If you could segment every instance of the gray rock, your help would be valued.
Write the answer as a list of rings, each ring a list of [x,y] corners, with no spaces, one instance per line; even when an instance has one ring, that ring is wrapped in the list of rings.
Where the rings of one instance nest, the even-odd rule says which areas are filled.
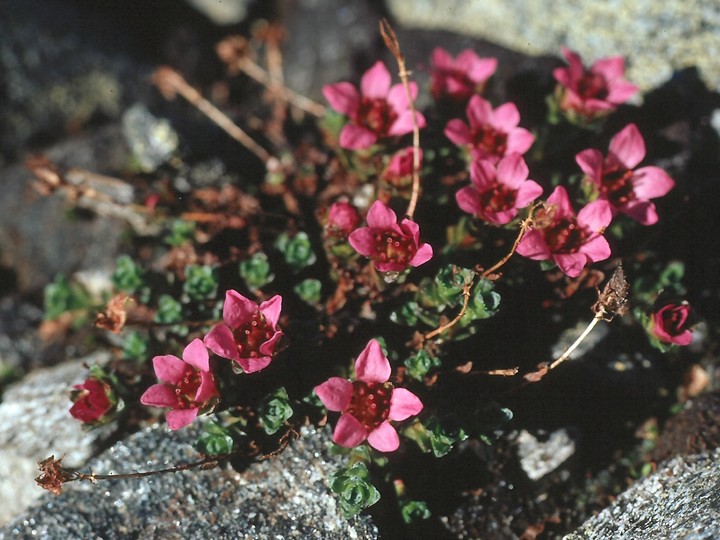
[[[604,540],[642,538],[683,538],[687,540],[708,540],[720,537],[720,469],[717,465],[720,449],[710,453],[674,458],[648,477],[632,486],[617,498],[615,503],[587,521],[573,533],[566,536],[564,540]]]
[[[529,478],[535,482],[555,470],[570,458],[575,452],[575,442],[564,428],[551,433],[542,441],[525,429],[520,432],[516,440],[518,446],[517,451],[521,466]]]
[[[245,19],[248,7],[252,0],[186,0],[187,3],[204,15],[214,23],[221,26],[237,24]]]
[[[60,496],[47,495],[23,515],[0,530],[0,538],[49,538],[82,539],[102,537],[107,540],[123,538],[244,539],[369,539],[378,537],[377,530],[366,516],[348,520],[342,517],[334,495],[328,490],[328,478],[338,462],[327,454],[329,432],[303,428],[301,437],[276,458],[250,465],[244,472],[238,472],[226,467],[161,475],[143,479],[120,479],[96,484],[68,484]],[[115,445],[87,466],[97,473],[146,470],[195,460],[198,456],[191,446],[200,432],[202,421],[197,421],[191,427],[172,433],[163,426],[150,427]]]
[[[560,46],[564,45],[578,51],[586,61],[612,55],[624,55],[628,60],[628,78],[646,90],[657,86],[668,80],[674,71],[691,66],[698,66],[702,77],[711,88],[720,89],[720,66],[716,61],[720,48],[717,36],[720,31],[720,6],[717,2],[676,0],[660,3],[649,0],[613,0],[602,2],[537,2],[533,0],[492,0],[483,2],[422,0],[411,2],[400,0],[387,0],[386,5],[394,17],[403,25],[428,29],[444,29],[483,38],[527,54],[559,54]]]
[[[180,139],[168,120],[155,117],[142,103],[136,103],[124,112],[122,118],[123,133],[139,170],[148,173],[154,171],[173,156],[177,150]]]
[[[40,308],[23,300],[16,296],[8,296],[0,299],[0,392],[2,392],[4,374],[11,376],[10,372],[21,373],[30,365],[34,363],[42,356],[42,352],[36,330],[37,326],[42,319],[43,313]]]
[[[66,363],[50,368],[36,370],[6,390],[0,405],[0,499],[3,503],[0,507],[0,523],[4,523],[23,510],[44,493],[42,489],[35,485],[34,478],[38,475],[37,462],[53,454],[57,456],[65,455],[65,463],[69,466],[80,466],[97,450],[98,445],[112,433],[115,427],[111,424],[90,432],[83,430],[82,424],[71,417],[68,411],[70,407],[69,392],[72,386],[83,381],[88,374],[84,364],[103,363],[108,359],[108,353],[99,353],[90,357]]]

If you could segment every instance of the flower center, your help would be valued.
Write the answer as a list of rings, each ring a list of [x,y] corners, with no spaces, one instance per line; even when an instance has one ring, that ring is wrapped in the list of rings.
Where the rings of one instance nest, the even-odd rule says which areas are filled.
[[[679,309],[668,309],[662,313],[663,326],[668,333],[673,336],[679,335],[684,331],[683,326],[686,319]]]
[[[546,242],[552,253],[567,254],[572,253],[576,253],[585,242],[589,235],[588,231],[582,227],[578,225],[576,219],[567,217],[559,220],[545,230],[544,233]]]
[[[605,77],[600,74],[587,71],[577,82],[577,92],[580,97],[584,99],[594,99],[603,100],[607,98],[609,91],[608,93],[607,83]]]
[[[369,383],[355,379],[353,382],[353,395],[349,406],[347,412],[357,419],[368,431],[372,431],[388,418],[393,387],[390,383]]]
[[[502,156],[505,154],[507,147],[507,133],[497,130],[491,126],[487,125],[483,125],[473,129],[471,135],[476,147],[489,155]]]
[[[453,81],[455,84],[451,86],[446,81],[445,86],[448,90],[449,94],[454,97],[463,99],[469,97],[474,91],[477,85],[476,85],[475,81],[471,80],[466,72],[459,69],[447,69],[439,72],[440,76],[448,81]]]
[[[272,338],[275,333],[274,329],[268,325],[263,315],[259,313],[255,313],[249,320],[238,327],[232,330],[233,335],[239,355],[243,358],[255,358],[260,355],[259,350],[261,346]]]
[[[398,116],[385,99],[372,99],[363,97],[359,106],[356,121],[359,124],[366,127],[380,136],[387,134],[390,127]]]
[[[513,190],[502,184],[496,183],[491,190],[480,193],[479,198],[481,207],[495,212],[513,209],[516,201],[517,190]]]
[[[408,265],[417,252],[417,247],[412,238],[404,236],[394,231],[382,231],[375,234],[375,248],[376,254],[374,258],[382,262],[392,261],[404,265]]]
[[[186,365],[184,369],[183,376],[175,386],[175,393],[177,401],[176,409],[187,409],[199,406],[195,401],[195,397],[202,381],[200,372],[191,366]]]
[[[619,167],[615,167],[604,172],[602,178],[602,189],[610,203],[614,206],[620,208],[625,206],[632,200],[636,198],[632,181],[633,171]]]

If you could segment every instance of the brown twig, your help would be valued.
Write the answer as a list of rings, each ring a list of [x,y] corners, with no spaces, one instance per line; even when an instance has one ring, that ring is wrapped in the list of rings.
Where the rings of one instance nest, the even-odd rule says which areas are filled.
[[[419,126],[417,122],[415,107],[408,79],[409,73],[406,68],[404,56],[401,52],[397,37],[389,22],[383,18],[380,23],[380,32],[386,45],[398,63],[399,69],[399,73],[407,98],[408,104],[411,114],[413,130],[413,158],[412,191],[406,214],[407,218],[412,220],[419,196],[420,190],[420,179],[419,175],[420,163],[420,145]]]
[[[489,276],[505,264],[514,254],[520,242],[528,229],[533,227],[533,223],[532,217],[534,211],[538,205],[536,204],[531,207],[529,211],[528,216],[521,224],[520,230],[510,250],[503,258],[490,268],[484,271],[480,276],[484,278]]]
[[[229,118],[201,95],[195,88],[188,84],[182,76],[170,67],[164,66],[157,69],[153,76],[153,82],[166,99],[171,100],[178,93],[204,114],[212,121],[266,164],[275,161],[272,156]]]
[[[470,283],[466,283],[463,287],[463,291],[462,292],[464,299],[463,305],[460,311],[453,320],[450,321],[431,331],[424,335],[424,339],[430,339],[440,334],[453,326],[462,319],[468,308],[470,297],[470,291],[474,282],[472,280]]]

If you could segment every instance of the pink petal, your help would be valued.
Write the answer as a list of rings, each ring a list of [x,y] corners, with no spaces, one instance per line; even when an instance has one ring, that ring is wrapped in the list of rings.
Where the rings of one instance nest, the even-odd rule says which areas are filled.
[[[376,251],[375,240],[375,236],[372,229],[368,227],[364,227],[353,231],[348,237],[349,244],[360,254],[366,257],[372,256]]]
[[[469,186],[460,189],[455,195],[457,203],[461,210],[473,215],[481,213],[483,209],[480,206],[478,196],[478,192],[473,188]]]
[[[265,319],[268,325],[274,328],[278,322],[282,307],[282,298],[280,295],[276,295],[259,305],[259,311]]]
[[[511,130],[507,135],[507,146],[506,153],[516,153],[523,154],[527,152],[533,144],[535,140],[535,136],[526,129],[517,127]]]
[[[693,339],[692,331],[686,330],[680,334],[672,337],[670,341],[678,345],[685,346],[690,345]]]
[[[156,384],[149,387],[143,394],[140,399],[141,404],[157,407],[173,407],[177,405],[177,397],[172,386],[165,384]]]
[[[612,220],[612,211],[611,206],[606,200],[597,200],[588,204],[580,210],[577,216],[577,221],[579,225],[585,227],[594,232],[602,233]]]
[[[535,260],[546,260],[551,257],[551,253],[546,243],[543,235],[538,230],[529,230],[524,235],[517,248],[517,253],[525,257]]]
[[[341,82],[330,85],[325,85],[322,89],[323,94],[332,108],[336,111],[346,116],[353,117],[356,113],[359,106],[359,95],[355,86],[348,82]]]
[[[259,353],[263,355],[272,356],[275,352],[280,341],[284,335],[283,331],[276,331],[270,339],[260,345],[259,349]]]
[[[396,421],[402,421],[412,416],[419,414],[423,408],[423,404],[417,396],[408,390],[403,388],[394,388],[391,398],[389,414],[388,419]]]
[[[581,169],[589,178],[592,182],[599,185],[601,181],[602,168],[604,160],[602,153],[598,150],[594,149],[587,149],[576,154],[575,159]]]
[[[369,129],[352,123],[348,123],[342,128],[339,139],[339,143],[341,147],[350,150],[360,150],[370,148],[377,140],[377,134]]]
[[[625,80],[617,80],[609,84],[608,94],[606,100],[615,104],[622,104],[626,102],[639,92],[639,87]]]
[[[616,56],[614,57],[610,57],[597,60],[590,68],[590,72],[601,74],[608,82],[623,77],[625,72],[624,60],[622,56]]]
[[[606,239],[602,235],[598,235],[585,242],[579,251],[587,256],[591,262],[598,262],[607,259],[611,254],[611,249]]]
[[[503,225],[508,223],[514,219],[517,214],[517,210],[513,208],[514,209],[502,211],[496,211],[486,210],[482,217],[487,221],[499,225]]]
[[[671,177],[661,168],[653,166],[647,166],[638,169],[634,172],[632,180],[635,193],[638,198],[643,199],[651,199],[664,196],[674,187],[675,183]]]
[[[431,61],[434,67],[439,69],[448,70],[453,70],[455,62],[452,56],[444,49],[440,47],[436,47],[432,52],[431,57]]]
[[[245,373],[252,373],[260,371],[265,368],[271,363],[272,359],[270,356],[261,356],[257,357],[246,358],[240,357],[236,359],[238,363],[242,368]]]
[[[502,131],[509,132],[513,130],[519,124],[520,116],[519,112],[515,104],[511,102],[507,102],[496,108],[493,114],[493,119],[491,123],[494,127]]]
[[[353,393],[353,386],[351,381],[338,377],[332,377],[325,382],[315,387],[315,391],[318,397],[328,410],[336,412],[344,411],[349,406]]]
[[[645,226],[654,225],[659,219],[655,205],[652,202],[643,200],[636,200],[630,202],[619,210],[623,213],[627,215],[634,220]]]
[[[368,436],[368,443],[377,450],[383,452],[391,452],[396,450],[399,446],[399,438],[397,432],[388,421],[385,421],[372,431]]]
[[[563,186],[557,186],[548,198],[546,202],[550,205],[553,205],[557,207],[556,214],[555,214],[558,219],[568,216],[574,216],[575,213],[570,203],[568,194],[566,190]]]
[[[385,229],[390,229],[397,225],[397,217],[395,212],[381,201],[377,200],[371,206],[367,215],[367,223],[370,228]]]
[[[497,172],[495,166],[487,160],[480,159],[476,159],[471,162],[470,171],[471,181],[478,191],[482,193],[490,189],[494,186]]]
[[[400,225],[400,229],[404,236],[408,236],[412,237],[416,244],[419,242],[419,225],[411,219],[404,218]]]
[[[471,143],[470,131],[466,123],[459,119],[451,119],[447,124],[444,130],[444,133],[447,138],[456,145],[461,146]]]
[[[644,159],[646,152],[646,147],[642,136],[636,125],[631,123],[624,128],[613,137],[610,142],[609,149],[610,153],[616,156],[621,163],[628,169],[632,169]]]
[[[363,96],[373,99],[384,99],[388,94],[391,83],[391,77],[390,73],[385,65],[382,61],[377,61],[369,70],[364,73],[361,80],[361,91]]]
[[[515,203],[515,208],[523,208],[529,205],[533,201],[541,196],[543,192],[543,188],[539,184],[532,180],[527,180],[522,183],[517,192]]]
[[[157,356],[153,358],[153,365],[156,376],[162,381],[173,384],[177,383],[183,376],[187,364],[180,359],[173,355],[165,355],[161,356]]]
[[[561,51],[563,55],[568,63],[568,70],[570,81],[576,81],[582,76],[585,70],[582,60],[578,53],[562,46]]]
[[[487,125],[495,125],[493,121],[493,109],[489,102],[488,102],[478,95],[473,95],[470,100],[467,106],[466,111],[470,126],[477,127]]]
[[[366,382],[385,382],[389,379],[391,372],[391,367],[389,361],[384,355],[378,340],[371,339],[356,360],[355,366],[357,379]]]
[[[396,113],[400,114],[408,110],[409,104],[406,90],[402,84],[396,84],[391,87],[389,91],[386,99],[392,108]],[[418,93],[418,87],[416,82],[412,81],[409,84],[410,97],[413,102],[416,100]]]
[[[341,415],[335,428],[332,439],[338,445],[349,448],[355,447],[362,443],[367,437],[368,433],[364,426],[354,417],[351,414],[345,413]]]
[[[419,246],[418,250],[414,256],[409,263],[412,267],[416,267],[425,263],[431,259],[433,255],[433,249],[428,243],[424,243]]]
[[[211,397],[219,395],[214,379],[211,373],[207,372],[201,372],[201,383],[196,393],[195,400],[198,403],[203,403],[209,400]]]
[[[205,372],[209,372],[209,355],[207,349],[202,340],[196,338],[186,346],[183,352],[183,360],[188,364],[195,367],[201,371]]]
[[[562,272],[563,271],[568,276],[573,278],[579,276],[585,266],[588,262],[588,258],[582,253],[573,253],[571,254],[557,254],[553,255],[553,258]]]
[[[529,170],[521,155],[516,153],[512,153],[507,155],[497,163],[497,178],[499,182],[512,189],[518,189],[528,176]]]
[[[230,328],[237,328],[249,320],[258,310],[258,305],[253,301],[245,297],[233,289],[226,292],[225,302],[223,308],[223,319]]]
[[[492,76],[496,71],[498,62],[496,58],[479,58],[475,52],[471,50],[467,50],[462,52],[458,55],[457,62],[466,72],[471,80],[477,83],[483,83]]]
[[[231,330],[224,324],[218,324],[210,330],[210,332],[205,336],[204,341],[205,345],[214,353],[219,356],[230,359],[237,360],[239,355],[235,341]]]
[[[553,70],[553,76],[556,80],[560,84],[565,87],[570,87],[570,70],[566,67],[558,67]]]
[[[411,111],[407,110],[402,112],[389,128],[388,131],[388,136],[401,136],[412,132],[414,128],[412,120],[413,116]],[[418,129],[422,129],[426,124],[424,116],[420,113],[416,111],[415,116],[418,125]]]
[[[173,410],[166,413],[166,418],[168,426],[171,430],[178,430],[190,424],[197,417],[198,409],[196,408],[189,409],[183,409]]]

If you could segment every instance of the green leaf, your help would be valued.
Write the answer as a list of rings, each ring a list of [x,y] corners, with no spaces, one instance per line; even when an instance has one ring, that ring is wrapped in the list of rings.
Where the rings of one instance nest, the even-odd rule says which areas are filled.
[[[316,256],[312,249],[311,243],[307,234],[301,231],[291,238],[286,234],[280,235],[276,241],[275,246],[284,255],[286,263],[290,265],[295,272],[313,264],[316,260]]]
[[[116,269],[112,276],[112,280],[115,286],[118,290],[132,294],[138,291],[144,285],[143,272],[142,268],[134,262],[130,256],[126,255],[121,255],[116,262]]]
[[[414,355],[408,358],[403,362],[407,370],[407,374],[411,377],[417,380],[422,381],[425,375],[429,373],[431,369],[441,366],[441,360],[431,355],[423,349],[419,351]]]
[[[351,517],[357,514],[364,509],[376,503],[380,498],[380,493],[367,479],[369,473],[365,464],[361,462],[357,462],[347,469],[342,469],[334,473],[331,477],[331,490],[340,495],[340,505],[343,512],[346,517]]]
[[[92,302],[90,296],[80,284],[74,282],[70,282],[62,275],[58,275],[53,283],[46,285],[44,292],[44,302],[45,318],[49,320],[54,319],[66,312],[90,307]]]
[[[316,279],[305,279],[293,288],[295,292],[305,302],[313,306],[319,304],[321,297],[321,293],[322,285],[320,281]]]
[[[185,269],[186,279],[183,289],[191,300],[199,301],[215,297],[218,286],[218,281],[213,268],[209,266],[188,265]]]
[[[194,235],[196,227],[196,223],[192,221],[178,220],[180,219],[172,221],[170,233],[165,238],[165,243],[171,246],[178,247],[194,239]]]
[[[158,299],[158,307],[154,317],[154,321],[166,324],[182,321],[182,304],[171,296],[166,294],[163,294]]]
[[[198,450],[204,454],[213,455],[228,454],[233,451],[234,441],[229,429],[217,423],[213,422],[206,425],[205,430],[198,439],[197,446]]]
[[[289,402],[288,394],[283,386],[273,393],[267,396],[260,405],[259,412],[263,427],[267,434],[275,434],[293,414],[293,410]]]
[[[248,259],[242,261],[239,266],[239,271],[240,275],[250,289],[258,289],[271,282],[275,277],[271,272],[270,265],[266,254],[262,252],[256,252]]]
[[[146,338],[138,332],[129,332],[124,340],[123,353],[124,358],[134,360],[143,360],[147,357],[148,349],[148,342]]]
[[[428,519],[431,515],[431,513],[426,502],[417,500],[404,500],[400,502],[400,508],[402,519],[407,525],[417,521]]]

